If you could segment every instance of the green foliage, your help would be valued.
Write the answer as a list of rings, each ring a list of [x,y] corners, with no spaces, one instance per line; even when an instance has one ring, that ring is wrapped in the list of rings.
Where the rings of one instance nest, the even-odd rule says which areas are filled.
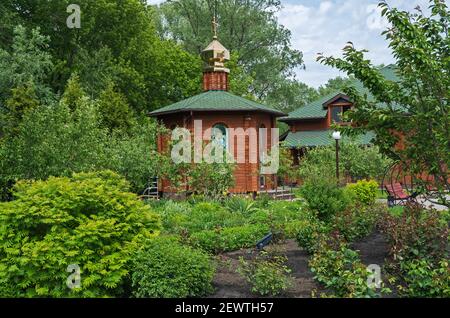
[[[15,136],[18,134],[19,128],[22,122],[24,115],[34,110],[39,107],[39,102],[35,93],[35,89],[32,83],[28,83],[23,86],[18,87],[11,90],[11,97],[6,100],[6,107],[0,111],[0,133],[7,136]]]
[[[203,161],[192,166],[189,171],[189,184],[192,191],[198,194],[200,194],[210,199],[218,199],[224,196],[230,187],[231,188],[234,184],[234,178],[233,173],[234,169],[234,165],[225,162],[223,163],[208,163]]]
[[[61,98],[61,102],[68,106],[71,111],[74,111],[81,102],[83,98],[87,96],[84,90],[80,84],[80,80],[79,76],[75,72],[68,81],[63,94]]]
[[[344,237],[347,242],[351,242],[357,239],[362,239],[373,232],[380,218],[386,211],[386,207],[382,204],[371,205],[369,206],[357,204],[358,205],[351,205],[344,210],[337,213],[332,219],[330,223],[331,230],[336,230]]]
[[[440,212],[433,210],[429,210],[425,209],[418,204],[411,204],[406,206],[401,216],[394,216],[389,213],[385,213],[380,223],[381,229],[387,235],[389,242],[391,255],[395,261],[408,261],[418,259],[426,259],[435,262],[448,256],[447,248],[449,236],[448,221],[441,217]]]
[[[225,208],[217,203],[204,201],[193,204],[179,202],[167,201],[162,205],[155,208],[155,211],[160,214],[164,224],[165,224],[164,230],[169,233],[179,234],[184,232],[193,233],[205,230],[212,230],[218,228],[237,226],[243,225],[246,221],[245,216],[238,213],[234,213]]]
[[[447,298],[450,297],[450,271],[448,259],[443,259],[438,261],[437,266],[435,266],[429,261],[425,259],[415,259],[417,260],[406,261],[401,263],[401,271],[403,272],[402,279],[402,285],[398,285],[399,291],[401,296],[418,298],[429,297],[434,298],[439,297],[443,297]]]
[[[143,191],[150,177],[164,173],[167,162],[162,155],[156,154],[156,135],[162,130],[156,122],[147,120],[132,127],[127,135],[117,132],[111,134],[99,126],[100,116],[97,105],[85,96],[77,101],[76,107],[73,112],[64,102],[50,106],[41,106],[24,114],[21,125],[17,127],[17,136],[4,139],[0,144],[0,183],[3,191],[7,191],[10,183],[22,179],[45,179],[51,176],[68,176],[73,172],[90,171],[108,169],[115,171],[123,175],[132,183],[133,191]]]
[[[281,82],[294,75],[294,68],[302,65],[302,53],[291,48],[290,44],[291,32],[277,22],[276,14],[281,8],[281,4],[270,0],[245,2],[229,0],[220,1],[204,0],[199,1],[181,0],[163,3],[158,9],[158,32],[165,37],[169,37],[181,42],[190,53],[197,54],[212,40],[211,26],[211,8],[215,8],[219,18],[220,28],[218,33],[221,43],[232,52],[237,52],[239,65],[241,65],[245,74],[249,74],[253,77],[253,81],[248,81],[249,87],[244,90],[237,90],[261,99]]]
[[[133,115],[131,110],[128,104],[125,96],[121,93],[116,91],[114,84],[110,83],[105,90],[101,92],[98,103],[99,103],[99,110],[101,114],[101,125],[107,128],[112,131],[118,129],[127,132],[132,125]]]
[[[240,264],[237,271],[242,277],[244,277],[251,286],[251,291],[262,296],[276,296],[289,288],[292,284],[292,279],[289,275],[291,271],[285,264],[287,258],[282,256],[272,255],[266,252],[262,252],[248,262],[242,257],[239,258]]]
[[[4,297],[69,297],[74,296],[91,297],[118,296],[123,295],[132,255],[139,248],[143,240],[157,234],[159,229],[159,218],[133,194],[128,192],[129,184],[115,173],[106,172],[74,174],[72,177],[50,178],[46,181],[22,182],[17,183],[14,189],[14,201],[0,204],[0,294]],[[78,264],[81,271],[81,288],[69,289],[66,285],[66,280],[69,275],[66,271],[68,264]]]
[[[273,88],[267,95],[265,99],[266,104],[274,107],[283,112],[288,113],[311,102],[312,102],[320,97],[317,91],[313,88],[295,79],[288,79],[278,81],[274,83]]]
[[[299,226],[297,229],[296,238],[298,245],[311,254],[315,252],[319,248],[319,244],[324,236],[325,234],[329,233],[329,227],[327,227],[325,223],[317,219],[315,215],[309,212],[305,219]]]
[[[296,180],[298,177],[298,171],[297,167],[294,166],[294,162],[292,154],[290,149],[286,147],[285,147],[281,143],[279,150],[279,167],[276,175],[283,179],[292,180]]]
[[[380,154],[377,147],[362,147],[351,141],[342,141],[339,146],[340,176],[346,176],[353,180],[368,179],[380,180],[385,174],[387,167],[393,162]],[[299,173],[302,178],[314,177],[322,175],[329,178],[333,178],[336,174],[336,168],[335,145],[328,147],[318,147],[309,150],[301,161],[299,167]]]
[[[396,65],[391,78],[385,78],[375,66],[365,56],[366,50],[358,50],[350,43],[343,49],[343,58],[338,58],[319,56],[319,61],[352,75],[364,85],[367,90],[362,94],[353,87],[348,87],[344,90],[354,102],[355,108],[348,116],[358,128],[356,131],[373,130],[377,136],[375,142],[384,154],[408,164],[411,174],[421,176],[425,173],[431,177],[425,180],[418,176],[413,183],[422,185],[423,192],[428,191],[432,179],[431,189],[437,188],[440,202],[449,205],[445,194],[449,192],[448,169],[450,162],[449,142],[450,134],[449,123],[450,119],[449,108],[450,77],[448,76],[449,64],[448,60],[449,52],[448,38],[449,10],[445,1],[429,0],[430,16],[426,15],[422,10],[412,13],[391,7],[384,1],[379,4],[382,16],[392,25],[383,32],[396,60]],[[399,141],[402,137],[404,147],[394,147]],[[352,127],[347,127],[347,132],[355,131]]]
[[[383,214],[380,224],[381,230],[387,235],[392,258],[388,268],[390,273],[398,283],[397,290],[401,296],[412,297],[449,297],[450,287],[448,260],[448,247],[449,237],[448,220],[446,216],[435,210],[427,210],[417,204],[408,204],[400,213],[394,214],[390,211]]]
[[[321,85],[318,89],[318,92],[320,96],[325,96],[333,93],[342,91],[345,87],[351,83],[354,78],[343,78],[339,76],[338,77],[330,79],[329,79],[325,85]]]
[[[261,224],[256,224],[252,225],[247,225],[235,227],[218,228],[214,230],[207,230],[194,233],[190,236],[189,240],[191,245],[212,253],[217,253],[238,250],[238,249],[252,247],[256,245],[257,241],[269,233],[269,226]]]
[[[248,216],[252,214],[258,210],[256,203],[252,200],[242,198],[240,197],[234,196],[224,201],[225,206],[230,212],[243,214],[241,215],[245,216]]]
[[[110,1],[86,0],[79,4],[82,12],[89,13],[82,16],[82,29],[68,30],[65,26],[67,0],[41,1],[14,0],[14,4],[8,4],[9,24],[5,26],[5,34],[12,35],[12,28],[16,25],[22,24],[29,30],[35,30],[31,36],[21,36],[20,46],[26,48],[19,53],[27,54],[27,58],[20,59],[21,63],[9,63],[12,67],[4,68],[2,63],[0,76],[11,77],[3,70],[26,68],[27,74],[39,75],[44,74],[54,92],[62,92],[75,71],[80,77],[80,83],[89,96],[96,99],[103,90],[107,88],[108,83],[113,82],[126,99],[131,109],[139,113],[155,109],[190,96],[200,91],[201,69],[201,61],[197,54],[191,54],[182,49],[175,41],[161,39],[156,32],[154,24],[156,20],[153,7],[146,5],[145,1],[137,0]],[[27,50],[35,43],[47,50],[44,57],[33,53],[37,50]],[[9,38],[0,45],[8,50],[13,43]],[[53,68],[48,65],[47,61],[53,61]],[[36,36],[38,28],[41,36]],[[34,70],[46,70],[38,73]],[[39,88],[38,97],[42,96]],[[14,83],[13,87],[20,86]]]
[[[138,252],[133,262],[133,267],[131,277],[132,281],[133,293],[134,297],[147,297],[180,298],[205,296],[212,292],[212,281],[214,273],[214,267],[208,255],[202,252],[181,244],[174,239],[163,237],[158,237],[147,242],[144,249]]]
[[[331,291],[333,296],[338,297],[355,298],[379,297],[380,293],[376,291],[375,287],[368,284],[371,273],[364,264],[361,263],[357,252],[350,249],[344,244],[337,243],[338,246],[334,247],[323,241],[320,247],[310,260],[309,265],[315,276],[314,277],[317,281],[323,284],[325,288]],[[383,289],[386,293],[389,290]]]
[[[377,182],[373,180],[360,180],[355,183],[347,185],[347,189],[351,191],[356,197],[357,201],[365,205],[370,205],[374,203],[376,199],[379,186]]]
[[[53,65],[51,55],[47,52],[49,40],[49,37],[43,36],[38,28],[34,29],[30,32],[27,32],[26,28],[21,25],[19,25],[14,28],[14,36],[10,50],[4,50],[0,48],[0,104],[4,104],[6,99],[11,96],[11,89],[25,86],[29,86],[33,87],[39,100],[43,102],[48,102],[52,100],[53,96],[51,90],[46,84],[46,80]]]
[[[324,221],[328,221],[334,215],[338,212],[343,210],[350,204],[351,200],[348,194],[344,189],[339,187],[334,179],[329,179],[321,177],[306,179],[299,191],[300,195],[305,199],[308,204],[309,208],[316,212],[319,219]]]

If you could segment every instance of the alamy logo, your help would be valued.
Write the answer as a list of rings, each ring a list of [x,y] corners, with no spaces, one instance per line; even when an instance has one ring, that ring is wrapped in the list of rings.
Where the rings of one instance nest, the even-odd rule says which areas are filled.
[[[372,273],[368,276],[367,280],[367,284],[369,288],[375,289],[379,289],[381,286],[381,269],[379,265],[375,264],[371,264],[366,268]]]
[[[183,163],[199,163],[203,162],[210,163],[241,163],[260,164],[260,174],[277,174],[279,167],[279,132],[278,128],[274,128],[270,129],[270,138],[268,135],[268,129],[264,128],[258,129],[251,127],[245,129],[241,128],[226,128],[222,126],[222,130],[214,127],[203,130],[202,120],[194,120],[194,126],[193,137],[190,130],[185,128],[175,128],[172,132],[172,138],[173,146],[171,152],[171,157],[174,163],[178,164]],[[268,147],[268,138],[270,141],[270,147]],[[211,141],[205,145],[205,141]],[[192,139],[194,140],[192,149]]]
[[[69,264],[67,268],[67,272],[71,273],[67,278],[66,283],[67,287],[71,289],[80,288],[81,286],[81,277],[80,268],[78,264]]]
[[[68,28],[72,29],[77,28],[81,28],[81,10],[79,5],[75,4],[70,4],[67,8],[66,12],[71,14],[67,17],[66,24]]]

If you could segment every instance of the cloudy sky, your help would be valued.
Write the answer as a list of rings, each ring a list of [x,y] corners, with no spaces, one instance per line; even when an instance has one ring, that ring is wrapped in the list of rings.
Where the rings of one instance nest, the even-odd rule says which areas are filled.
[[[330,78],[340,75],[338,71],[316,62],[317,53],[321,52],[327,55],[339,56],[347,41],[352,41],[357,48],[364,48],[369,50],[368,57],[376,64],[388,64],[394,62],[385,40],[380,34],[386,26],[386,22],[381,19],[377,6],[378,0],[282,0],[283,9],[278,14],[279,23],[292,31],[292,43],[293,47],[303,52],[306,70],[297,70],[297,76],[299,80],[315,87],[325,83]],[[388,4],[411,12],[418,4],[425,10],[428,6],[428,0],[387,0]],[[162,0],[147,0],[153,4],[162,2]]]

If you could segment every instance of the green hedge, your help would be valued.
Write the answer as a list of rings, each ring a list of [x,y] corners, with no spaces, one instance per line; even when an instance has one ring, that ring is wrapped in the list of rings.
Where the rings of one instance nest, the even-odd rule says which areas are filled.
[[[259,240],[270,232],[270,229],[268,225],[244,225],[246,226],[232,227],[213,230],[209,230],[193,233],[190,237],[190,244],[195,247],[198,247],[206,251],[213,253],[217,253],[236,250],[255,246],[258,240]]]
[[[146,244],[145,249],[139,252],[134,261],[134,266],[132,272],[132,279],[133,295],[136,297],[158,297],[169,298],[176,297],[180,298],[206,296],[212,292],[212,281],[214,273],[214,268],[213,264],[206,253],[181,244],[176,239],[167,237],[157,237]]]

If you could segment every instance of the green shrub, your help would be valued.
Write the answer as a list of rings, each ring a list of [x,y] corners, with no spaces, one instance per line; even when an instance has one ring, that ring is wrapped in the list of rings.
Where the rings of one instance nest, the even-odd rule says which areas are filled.
[[[172,201],[166,201],[161,205],[154,210],[161,216],[163,229],[167,233],[179,233],[184,229],[183,225],[189,221],[189,215],[191,212],[191,206],[187,203],[178,202]]]
[[[376,297],[380,296],[375,287],[368,284],[369,278],[372,273],[365,265],[361,263],[357,252],[348,248],[346,244],[338,244],[337,248],[331,247],[329,244],[322,242],[321,245],[314,254],[309,263],[311,270],[314,274],[314,278],[319,282],[322,283],[327,290],[331,291],[334,297],[345,297],[349,298],[358,297]],[[383,288],[381,292],[389,292],[389,290]]]
[[[384,157],[379,151],[378,147],[362,147],[358,144],[349,140],[340,141],[339,147],[340,175],[349,177],[353,180],[366,179],[374,179],[378,180],[383,177],[387,169],[393,162],[389,159]],[[301,177],[305,179],[314,178],[320,175],[324,177],[333,178],[336,174],[336,168],[335,145],[324,147],[317,147],[308,151],[299,164],[299,173]]]
[[[330,223],[331,228],[338,231],[348,242],[362,238],[372,233],[381,215],[387,211],[385,205],[377,204],[368,206],[364,205],[351,205],[344,210],[337,213],[332,219]]]
[[[125,191],[130,187],[127,182],[112,172],[108,172],[74,174],[71,178],[50,178],[46,181],[24,182],[17,183],[14,189],[14,201],[0,204],[0,297],[33,297],[37,296],[54,297],[80,296],[87,297],[122,296],[125,289],[132,254],[140,248],[142,241],[157,234],[159,227],[159,219],[149,208],[133,194]],[[81,288],[69,289],[65,283],[70,273],[66,271],[69,264],[78,264],[81,272]]]
[[[222,163],[212,163],[202,162],[192,166],[188,174],[190,187],[195,193],[203,195],[210,199],[218,199],[223,197],[226,193],[234,184],[234,180],[233,173],[235,166],[226,162]]]
[[[226,209],[222,206],[217,203],[207,202],[202,202],[193,206],[191,213],[188,214],[189,219],[184,225],[187,230],[191,233],[206,230],[210,230],[214,229],[218,227],[228,227],[239,226],[245,224],[245,216],[238,213],[233,213]]]
[[[271,201],[271,197],[266,193],[259,193],[255,200],[256,206],[259,208],[264,208],[268,207],[268,206]]]
[[[206,296],[212,292],[212,281],[214,273],[214,267],[208,255],[200,251],[187,246],[182,245],[175,240],[164,237],[160,237],[151,240],[146,244],[144,249],[138,253],[135,259],[131,277],[132,277],[133,296],[138,297],[161,297],[165,298],[182,297],[193,297]]]
[[[377,182],[373,180],[360,180],[355,183],[347,185],[347,189],[352,192],[355,196],[357,201],[363,204],[368,205],[375,203],[379,186]]]
[[[450,270],[448,260],[446,259],[439,260],[435,266],[429,261],[425,259],[420,260],[416,260],[401,262],[400,266],[402,273],[401,277],[403,282],[398,288],[401,296],[412,297],[446,297],[446,298],[450,297]]]
[[[305,220],[297,229],[296,239],[299,246],[309,253],[314,253],[318,247],[318,245],[324,235],[329,232],[329,230],[325,223],[319,220],[312,216],[308,219],[310,220]]]
[[[238,197],[232,197],[224,201],[224,204],[227,209],[231,212],[235,213],[239,213],[245,216],[247,216],[257,211],[256,203],[252,200],[250,200]]]
[[[200,202],[193,204],[179,202],[167,201],[165,204],[157,208],[156,212],[161,215],[165,233],[169,233],[178,234],[186,232],[187,233],[193,233],[205,230],[211,230],[220,227],[240,226],[246,223],[246,217],[241,214],[231,212],[215,202]]]
[[[309,224],[308,221],[304,220],[293,220],[295,221],[290,221],[284,224],[283,223],[283,228],[285,236],[288,239],[296,239],[301,231],[306,227],[310,225]]]
[[[284,265],[287,260],[286,257],[271,255],[263,252],[255,258],[249,261],[244,260],[244,258],[240,257],[240,265],[236,271],[247,280],[247,282],[251,284],[251,291],[260,295],[265,296],[267,295],[274,296],[278,295],[287,289],[292,285],[292,278],[289,274],[292,272],[288,267]]]
[[[190,237],[190,244],[209,252],[216,253],[238,250],[238,249],[252,247],[256,246],[257,241],[269,233],[270,230],[268,226],[263,224],[248,225],[236,227],[223,228],[218,228],[214,230],[209,230],[193,233]]]
[[[333,179],[321,178],[315,178],[317,179],[305,181],[305,182],[300,189],[301,196],[305,199],[308,204],[309,208],[317,212],[319,219],[327,221],[338,212],[343,210],[348,206],[351,201],[346,191],[338,186]]]
[[[394,262],[405,261],[420,259],[426,259],[432,262],[436,262],[441,259],[448,258],[448,250],[449,230],[447,220],[443,217],[439,211],[424,209],[420,204],[408,204],[405,208],[401,216],[393,216],[391,213],[387,212],[382,215],[380,226],[381,230],[387,235],[390,247],[390,252]]]

